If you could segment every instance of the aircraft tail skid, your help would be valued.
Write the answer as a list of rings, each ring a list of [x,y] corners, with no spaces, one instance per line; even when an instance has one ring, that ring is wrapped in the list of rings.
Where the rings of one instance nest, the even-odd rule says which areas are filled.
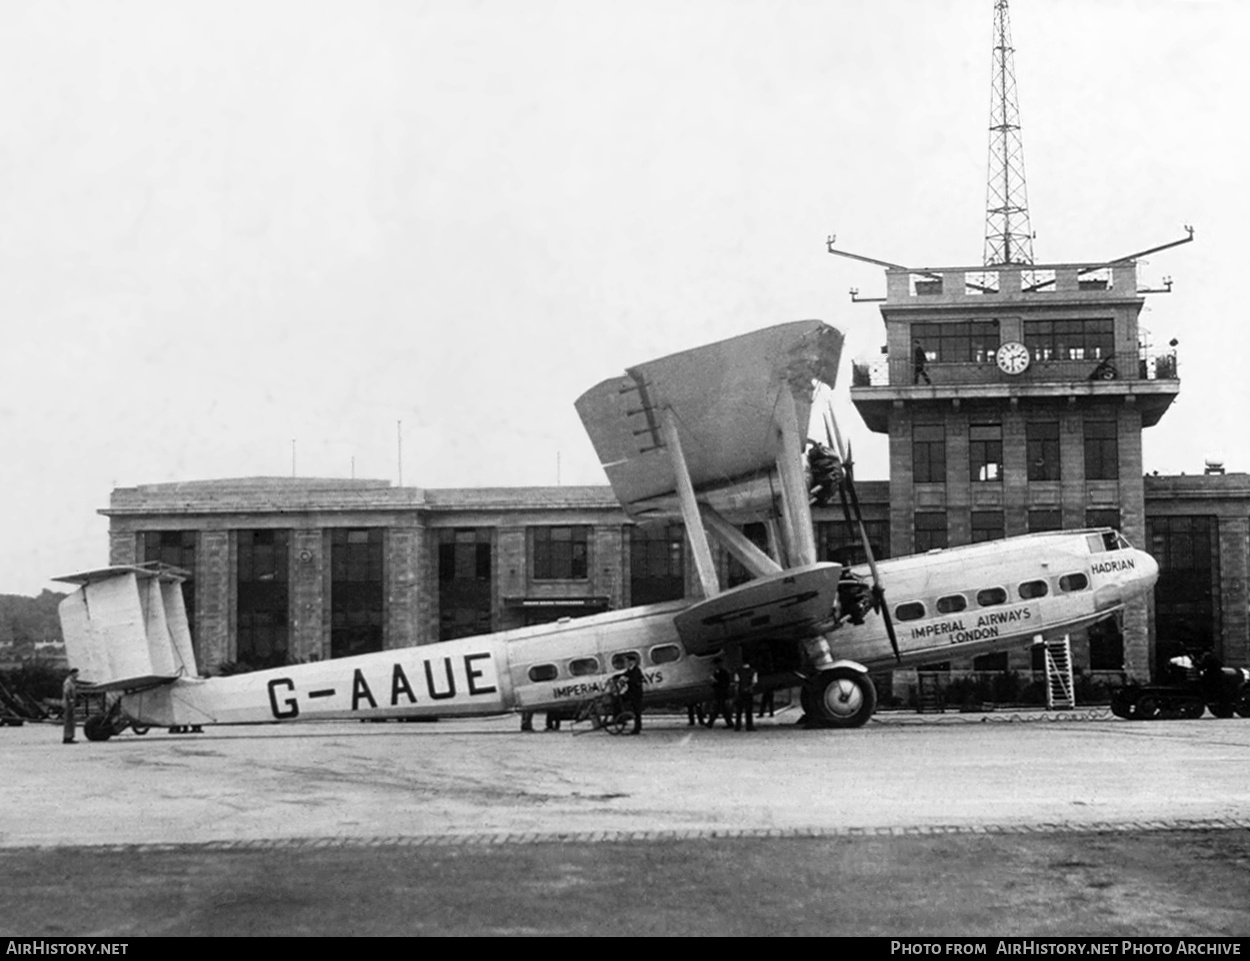
[[[181,588],[185,573],[165,565],[111,567],[58,577],[59,581],[80,585],[58,607],[68,659],[80,672],[80,681],[99,690],[136,690],[198,675]]]

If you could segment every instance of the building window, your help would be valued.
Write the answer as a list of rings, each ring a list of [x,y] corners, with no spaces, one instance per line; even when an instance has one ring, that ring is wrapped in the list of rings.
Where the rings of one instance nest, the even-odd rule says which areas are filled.
[[[1036,361],[1093,360],[1103,360],[1111,356],[1114,350],[1114,321],[1108,320],[1095,320],[1025,321],[1024,326],[1025,343]]]
[[[1103,528],[1107,527],[1118,530],[1120,526],[1120,509],[1087,509],[1085,517],[1086,528]]]
[[[867,557],[858,530],[852,530],[844,521],[818,521],[815,525],[817,556],[821,560],[835,562],[848,567],[867,563]],[[890,536],[888,520],[864,520],[864,528],[875,560],[879,560],[890,556],[889,551]]]
[[[912,338],[920,341],[929,360],[938,363],[993,363],[999,344],[999,327],[997,321],[964,321],[966,322],[929,323],[912,324]]]
[[[1159,564],[1160,571],[1155,590],[1157,653],[1160,662],[1184,652],[1184,648],[1212,650],[1219,635],[1219,544],[1217,519],[1209,516],[1148,517],[1147,526],[1151,554]]]
[[[1029,481],[1056,481],[1060,479],[1060,434],[1058,422],[1028,422],[1026,426],[1026,438]]]
[[[159,562],[183,569],[190,575],[181,585],[189,629],[198,661],[199,649],[196,644],[195,613],[195,569],[198,535],[196,531],[145,531],[141,536],[143,562]]]
[[[1084,429],[1085,476],[1087,480],[1117,480],[1119,476],[1118,453],[1118,435],[1116,421],[1085,421]]]
[[[973,660],[973,670],[979,672],[1000,672],[1008,670],[1008,652],[1002,651],[976,656]]]
[[[585,580],[588,576],[588,544],[590,527],[581,526],[559,526],[555,527],[537,527],[532,529],[533,561],[533,579],[538,580]]]
[[[947,520],[945,513],[929,512],[915,514],[915,550],[919,553],[934,549],[944,548],[948,547]]]
[[[1028,528],[1030,533],[1049,531],[1058,531],[1062,529],[1062,517],[1060,509],[1029,509],[1028,516]]]
[[[236,600],[237,661],[257,669],[281,666],[288,663],[289,635],[289,532],[285,530],[256,530],[236,532],[237,552]]]
[[[330,532],[331,606],[331,657],[335,658],[379,651],[383,648],[384,596],[383,557],[384,530],[379,528],[362,529],[334,529]]]
[[[1003,457],[1002,428],[1000,424],[971,424],[969,432],[970,472],[970,481],[1000,482],[1002,478],[1002,463]]]
[[[631,604],[639,605],[683,598],[685,593],[685,538],[683,524],[650,524],[634,526],[630,530],[630,566]]]
[[[490,633],[492,624],[492,530],[488,528],[455,528],[438,530],[439,639],[444,640]]]
[[[945,427],[940,424],[932,425],[918,424],[913,427],[913,481],[917,483],[946,483],[945,439]]]
[[[977,543],[1001,539],[1004,537],[1004,516],[1002,511],[973,511],[971,515],[971,543]]]

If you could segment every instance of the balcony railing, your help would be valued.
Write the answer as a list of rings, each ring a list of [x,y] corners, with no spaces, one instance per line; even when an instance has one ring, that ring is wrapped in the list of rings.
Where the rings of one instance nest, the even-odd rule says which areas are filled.
[[[1035,369],[1051,369],[1054,380],[1058,381],[1082,375],[1078,372],[1088,366],[1090,380],[1114,380],[1132,376],[1123,364],[1112,357],[1102,362],[1092,359],[1047,360],[1039,363]],[[1138,350],[1138,367],[1136,378],[1142,380],[1175,380],[1179,378],[1177,353],[1174,345],[1156,349],[1148,343],[1140,343]],[[891,387],[889,356],[883,353],[869,360],[857,360],[852,362],[852,387]],[[951,365],[950,377],[959,377],[958,382],[943,377],[944,363],[930,361],[928,368],[935,384],[984,383],[994,365],[992,361],[976,365],[963,364],[957,365],[962,373],[955,373],[955,365]],[[914,378],[909,353],[904,386],[911,386]],[[970,373],[969,367],[977,367],[982,373]],[[1044,382],[1047,378],[1044,372],[1038,379]]]

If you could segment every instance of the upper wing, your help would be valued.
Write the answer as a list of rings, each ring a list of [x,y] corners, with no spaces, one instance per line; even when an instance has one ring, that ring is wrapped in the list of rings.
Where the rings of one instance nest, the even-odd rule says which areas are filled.
[[[656,507],[656,500],[674,494],[677,476],[661,440],[659,412],[667,407],[674,418],[693,486],[700,493],[731,487],[766,475],[778,457],[776,423],[783,389],[792,393],[799,437],[805,437],[815,383],[834,386],[844,338],[841,331],[815,320],[783,324],[628,368],[625,376],[609,379],[586,391],[575,404],[618,500],[631,515]]]

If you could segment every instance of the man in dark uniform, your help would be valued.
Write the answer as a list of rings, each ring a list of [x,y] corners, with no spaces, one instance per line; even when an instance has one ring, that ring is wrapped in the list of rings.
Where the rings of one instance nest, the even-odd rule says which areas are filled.
[[[63,743],[68,744],[76,743],[75,735],[76,731],[76,713],[77,679],[80,669],[74,668],[69,671],[63,683]]]
[[[919,340],[915,339],[913,343],[914,373],[914,384],[918,384],[922,376],[926,384],[931,386],[931,381],[926,369],[927,361],[927,355],[923,346]]]
[[[636,735],[641,733],[643,705],[643,676],[637,657],[631,657],[629,666],[624,673],[624,678],[626,683],[625,698],[626,705],[634,716],[634,725],[631,733]]]
[[[707,727],[713,728],[718,715],[723,716],[727,727],[733,727],[731,708],[731,691],[733,678],[730,672],[724,667],[723,662],[719,657],[714,660],[715,668],[713,675],[713,700],[711,710],[706,722]]]
[[[754,695],[758,676],[753,666],[748,662],[744,660],[737,673],[737,678],[734,724],[734,730],[741,731],[744,717],[747,731],[753,731]]]

